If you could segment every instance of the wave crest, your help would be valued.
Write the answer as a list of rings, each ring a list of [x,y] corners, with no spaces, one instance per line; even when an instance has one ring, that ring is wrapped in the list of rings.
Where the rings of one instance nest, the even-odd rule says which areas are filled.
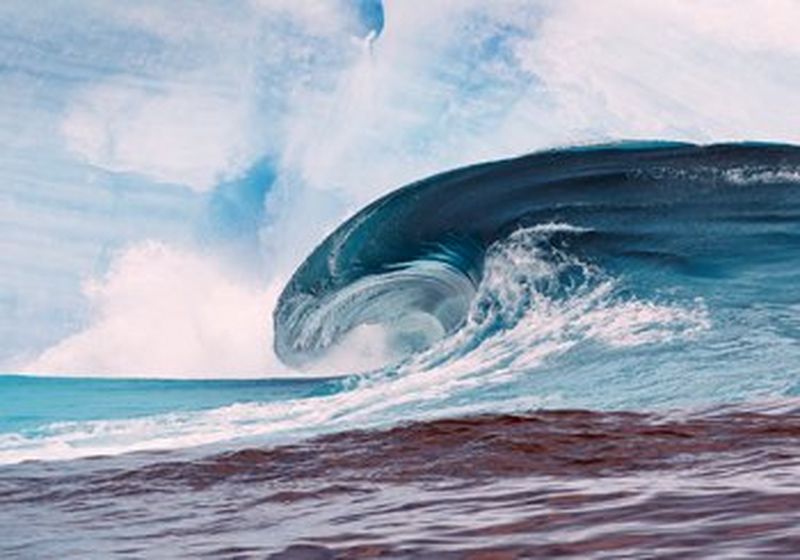
[[[786,216],[800,196],[796,181],[787,179],[786,169],[800,169],[800,150],[789,146],[744,144],[704,146],[642,143],[554,151],[460,169],[407,186],[371,204],[334,232],[299,268],[281,296],[274,315],[277,354],[288,365],[349,371],[368,369],[420,354],[433,347],[434,363],[464,355],[481,346],[486,357],[495,343],[516,350],[498,355],[535,356],[549,345],[570,346],[578,339],[602,340],[615,347],[667,339],[677,333],[701,331],[711,323],[702,299],[711,294],[708,279],[735,276],[742,264],[724,255],[740,251],[743,262],[783,225],[794,223],[795,215]],[[782,170],[755,183],[738,179],[737,170],[752,168]],[[530,323],[524,335],[516,336],[522,322]],[[501,342],[492,340],[497,331],[504,333]]]

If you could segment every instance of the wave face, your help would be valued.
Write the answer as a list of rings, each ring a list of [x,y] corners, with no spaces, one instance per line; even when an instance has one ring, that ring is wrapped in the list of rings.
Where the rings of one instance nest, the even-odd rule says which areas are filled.
[[[730,368],[747,376],[774,376],[762,364],[800,364],[796,342],[800,327],[800,267],[800,149],[786,145],[734,144],[703,146],[679,143],[634,143],[543,152],[519,158],[466,167],[408,185],[372,203],[335,230],[297,270],[283,292],[274,313],[275,351],[284,362],[295,367],[367,368],[405,360],[421,360],[414,368],[437,366],[467,357],[520,371],[542,357],[581,344],[578,362],[593,361],[592,341],[618,348],[671,341],[671,362],[694,370]],[[651,356],[616,363],[634,370],[670,361]]]

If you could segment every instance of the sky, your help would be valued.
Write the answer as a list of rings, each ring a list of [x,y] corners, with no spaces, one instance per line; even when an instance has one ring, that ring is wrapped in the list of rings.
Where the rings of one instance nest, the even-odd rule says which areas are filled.
[[[337,224],[371,200],[406,183],[458,166],[560,146],[633,139],[800,142],[800,39],[793,22],[800,21],[800,3],[790,0],[540,0],[240,0],[107,2],[102,0],[7,1],[0,8],[0,371],[40,374],[153,377],[257,377],[290,374],[272,354],[271,309],[292,270]]]

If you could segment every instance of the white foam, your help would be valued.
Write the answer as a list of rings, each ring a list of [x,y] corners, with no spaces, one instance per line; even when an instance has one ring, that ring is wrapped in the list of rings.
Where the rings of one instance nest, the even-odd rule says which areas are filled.
[[[95,376],[158,377],[164,378],[253,377],[274,376],[288,372],[274,356],[271,346],[272,332],[271,310],[282,286],[280,279],[262,288],[256,280],[230,270],[225,261],[158,242],[144,242],[121,252],[103,278],[87,283],[84,290],[93,312],[89,326],[48,349],[20,370],[31,373]]]
[[[742,185],[768,183],[800,183],[800,169],[789,167],[780,167],[776,169],[752,168],[742,168],[726,171],[724,175],[725,179],[733,183]]]
[[[580,233],[581,229],[562,224],[550,224],[520,230],[489,248],[483,279],[466,325],[459,333],[414,360],[414,369],[436,368],[447,356],[444,367],[459,371],[459,377],[477,371],[486,372],[480,382],[503,379],[537,367],[545,360],[568,351],[579,344],[591,341],[605,345],[611,349],[689,339],[710,328],[711,322],[703,302],[699,300],[686,305],[645,301],[620,293],[618,280],[605,276],[601,270],[582,262],[550,245],[548,240],[553,233],[561,231]],[[574,281],[564,276],[574,271]]]

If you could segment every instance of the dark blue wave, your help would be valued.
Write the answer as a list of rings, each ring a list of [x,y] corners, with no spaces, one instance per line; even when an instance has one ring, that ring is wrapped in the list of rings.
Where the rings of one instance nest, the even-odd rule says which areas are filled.
[[[556,234],[557,245],[583,261],[600,265],[607,274],[625,276],[627,289],[643,298],[667,293],[685,299],[700,297],[732,307],[760,302],[790,305],[796,300],[800,257],[800,147],[766,144],[729,144],[702,146],[679,143],[633,143],[543,152],[508,160],[475,165],[438,175],[399,189],[369,205],[339,227],[300,266],[283,291],[274,314],[276,352],[287,365],[299,366],[317,359],[359,324],[388,324],[401,329],[397,340],[403,353],[415,352],[463,325],[483,275],[486,249],[519,229],[548,224],[569,224],[573,229]]]

